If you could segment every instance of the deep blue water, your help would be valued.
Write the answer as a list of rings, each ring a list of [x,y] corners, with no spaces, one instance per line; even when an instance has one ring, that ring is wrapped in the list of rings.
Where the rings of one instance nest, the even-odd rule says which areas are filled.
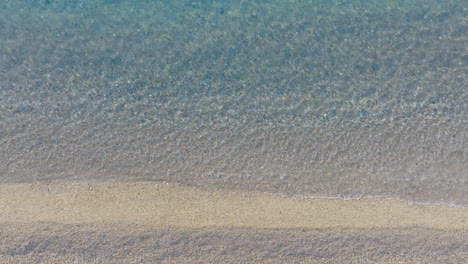
[[[468,3],[462,0],[322,1],[114,1],[21,0],[0,2],[0,182],[54,179],[157,179],[216,188],[231,188],[297,195],[350,197],[377,196],[393,197],[411,201],[468,205],[468,77],[467,28]]]

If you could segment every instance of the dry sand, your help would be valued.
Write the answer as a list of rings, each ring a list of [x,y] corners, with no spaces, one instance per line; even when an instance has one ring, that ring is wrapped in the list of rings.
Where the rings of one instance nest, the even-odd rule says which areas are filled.
[[[380,198],[370,198],[350,200],[284,197],[261,193],[246,193],[234,191],[212,191],[156,181],[136,182],[79,182],[53,181],[36,183],[12,183],[0,185],[0,263],[60,263],[74,261],[81,263],[282,263],[440,263],[463,263],[463,259],[468,257],[468,209],[436,205],[417,205],[395,200]]]

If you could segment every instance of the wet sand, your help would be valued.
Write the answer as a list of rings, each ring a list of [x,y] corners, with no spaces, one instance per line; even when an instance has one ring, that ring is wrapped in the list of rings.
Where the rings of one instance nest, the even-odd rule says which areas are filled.
[[[9,263],[60,263],[74,261],[81,263],[316,263],[441,263],[459,263],[468,256],[468,209],[434,205],[419,205],[383,198],[369,198],[350,200],[284,197],[261,193],[249,193],[234,191],[214,191],[156,181],[132,182],[89,182],[51,181],[36,183],[12,183],[0,185],[0,258]]]

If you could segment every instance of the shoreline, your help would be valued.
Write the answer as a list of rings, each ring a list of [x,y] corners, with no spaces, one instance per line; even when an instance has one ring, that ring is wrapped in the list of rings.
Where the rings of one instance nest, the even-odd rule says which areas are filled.
[[[157,181],[120,182],[76,181],[53,181],[49,182],[0,184],[0,258],[7,263],[124,263],[440,263],[459,263],[468,256],[467,240],[468,232],[468,210],[440,205],[418,205],[385,198],[368,198],[348,200],[316,198],[297,198],[254,192],[224,191],[213,191]]]
[[[441,205],[423,205],[385,198],[372,198],[350,199],[291,197],[255,192],[225,191],[214,191],[188,186],[184,186],[157,181],[119,182],[76,181],[53,181],[32,183],[0,184],[0,223],[11,222],[22,223],[45,222],[56,222],[65,224],[116,223],[126,223],[163,226],[172,226],[193,228],[211,226],[249,227],[258,228],[320,228],[341,227],[358,228],[381,227],[402,227],[415,226],[440,229],[468,229],[468,212],[466,208]]]

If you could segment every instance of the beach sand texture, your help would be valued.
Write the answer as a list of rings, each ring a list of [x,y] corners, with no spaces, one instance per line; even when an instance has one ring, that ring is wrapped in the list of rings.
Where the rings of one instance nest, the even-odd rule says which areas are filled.
[[[468,0],[281,0],[259,1],[218,0],[0,0],[0,263],[396,263],[468,263],[468,37]],[[346,199],[320,199],[316,197],[338,197]]]
[[[382,198],[369,198],[348,200],[332,199],[283,197],[264,193],[229,191],[214,191],[156,181],[126,182],[108,182],[88,181],[84,182],[52,181],[37,183],[13,183],[0,185],[0,224],[2,228],[0,247],[0,258],[9,263],[62,263],[72,261],[79,263],[363,263],[461,263],[468,254],[467,240],[468,234],[468,209],[434,205],[420,205]]]

